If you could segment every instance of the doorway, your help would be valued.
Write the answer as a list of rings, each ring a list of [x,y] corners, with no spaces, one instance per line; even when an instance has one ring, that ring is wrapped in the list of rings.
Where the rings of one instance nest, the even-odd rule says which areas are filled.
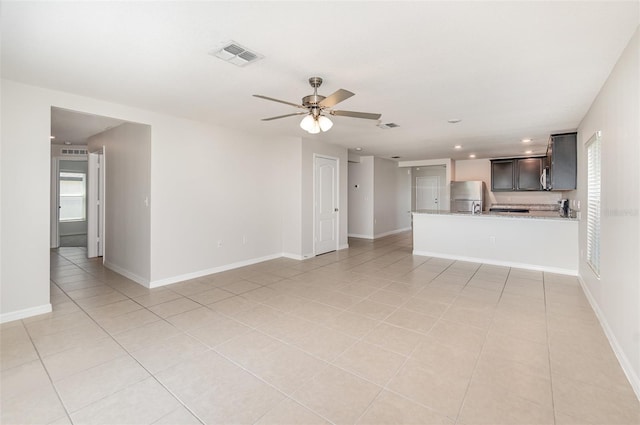
[[[59,159],[57,177],[58,193],[58,246],[63,247],[87,247],[87,159]]]
[[[412,210],[426,210],[445,211],[449,209],[449,204],[447,182],[447,169],[445,165],[426,165],[428,166],[413,167],[411,172],[412,178],[412,183],[411,200]]]
[[[415,193],[416,203],[416,210],[440,210],[440,176],[422,176],[420,177],[416,177]]]
[[[93,224],[99,216],[103,222],[104,215],[92,215],[92,206],[95,206],[96,194],[92,194],[92,188],[96,182],[89,162],[90,158],[87,153],[89,139],[93,136],[120,125],[126,121],[51,106],[51,194],[50,228],[51,248],[66,247],[81,247],[86,249],[90,247]],[[104,173],[99,181],[104,192]],[[100,227],[104,229],[104,222]]]
[[[338,159],[329,157],[319,156],[314,156],[314,254],[318,255],[337,250],[338,246],[338,216],[339,212],[338,203]]]

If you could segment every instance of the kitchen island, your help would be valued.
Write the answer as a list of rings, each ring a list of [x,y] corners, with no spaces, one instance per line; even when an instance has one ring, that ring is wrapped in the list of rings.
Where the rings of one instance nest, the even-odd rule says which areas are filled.
[[[578,220],[574,218],[564,218],[556,214],[542,213],[523,214],[513,213],[485,213],[481,214],[459,213],[425,210],[413,211],[413,254],[537,270],[566,274],[577,275],[578,265]]]

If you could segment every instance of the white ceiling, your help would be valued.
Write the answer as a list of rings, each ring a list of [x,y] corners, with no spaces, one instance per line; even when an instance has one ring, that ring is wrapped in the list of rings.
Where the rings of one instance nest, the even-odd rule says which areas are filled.
[[[386,157],[401,155],[401,160],[443,158],[463,159],[473,152],[480,158],[523,154],[526,149],[519,140],[532,137],[534,153],[543,153],[549,133],[576,128],[638,25],[639,17],[638,1],[497,1],[353,2],[305,1],[283,2],[2,2],[2,74],[4,78],[269,135],[316,137],[348,148],[363,147],[362,154]],[[315,75],[325,78],[319,94],[327,95],[342,87],[357,94],[335,108],[382,113],[382,123],[399,123],[399,128],[382,130],[373,121],[335,116],[331,132],[310,136],[298,127],[300,116],[265,122],[259,119],[297,111],[292,107],[255,98],[251,94],[260,94],[297,103],[312,91],[307,79]],[[235,67],[208,54],[231,39],[265,56],[248,67]],[[446,123],[451,118],[463,119],[457,124]],[[454,144],[464,145],[462,151],[453,151]]]

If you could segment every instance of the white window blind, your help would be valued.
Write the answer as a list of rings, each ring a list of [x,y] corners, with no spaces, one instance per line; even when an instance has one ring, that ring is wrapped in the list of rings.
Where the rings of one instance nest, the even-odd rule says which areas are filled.
[[[601,244],[600,237],[601,215],[601,143],[598,131],[586,144],[587,154],[587,258],[587,262],[596,274],[600,276],[600,250]]]

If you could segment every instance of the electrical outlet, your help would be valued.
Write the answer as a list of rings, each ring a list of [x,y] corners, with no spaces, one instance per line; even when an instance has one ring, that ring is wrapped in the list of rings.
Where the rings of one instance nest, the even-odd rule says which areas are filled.
[[[490,235],[489,240],[491,244],[495,244],[496,240],[495,236],[491,236]]]
[[[242,239],[242,243],[243,245],[247,243],[247,236],[245,235],[243,235]]]
[[[223,246],[223,242],[222,240],[218,240],[217,244],[218,248],[221,248]]]

